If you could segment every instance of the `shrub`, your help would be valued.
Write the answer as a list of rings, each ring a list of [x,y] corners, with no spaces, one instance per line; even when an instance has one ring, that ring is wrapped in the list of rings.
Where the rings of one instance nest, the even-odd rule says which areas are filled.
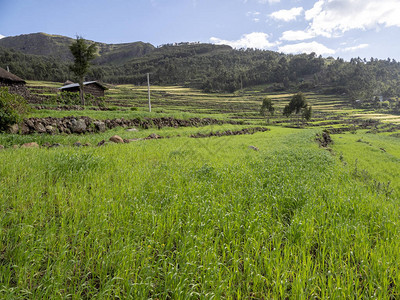
[[[80,98],[79,93],[75,92],[72,92],[64,91],[60,93],[57,98],[57,103],[67,105],[80,105]]]
[[[4,87],[0,89],[0,132],[6,131],[11,125],[18,123],[22,121],[24,115],[29,111],[29,107],[27,104],[25,99],[18,95],[8,93],[8,88]]]

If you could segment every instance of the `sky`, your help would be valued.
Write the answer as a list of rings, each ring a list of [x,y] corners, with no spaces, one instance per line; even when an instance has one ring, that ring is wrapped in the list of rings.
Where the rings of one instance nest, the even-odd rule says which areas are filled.
[[[139,41],[148,42],[156,46],[168,43],[183,42],[200,42],[230,45],[235,48],[255,48],[288,53],[314,53],[324,56],[340,57],[347,60],[353,57],[386,59],[393,58],[400,61],[400,0],[171,0],[71,0],[67,1],[55,0],[0,0],[0,37],[40,32],[74,37],[78,35],[90,40],[107,43],[122,43]]]

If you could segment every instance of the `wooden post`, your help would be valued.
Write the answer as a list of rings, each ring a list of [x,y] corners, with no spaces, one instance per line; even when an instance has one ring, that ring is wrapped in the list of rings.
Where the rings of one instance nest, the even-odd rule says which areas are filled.
[[[149,108],[149,112],[151,112],[151,106],[150,91],[150,84],[149,73],[147,73],[147,77],[148,89],[148,98]]]

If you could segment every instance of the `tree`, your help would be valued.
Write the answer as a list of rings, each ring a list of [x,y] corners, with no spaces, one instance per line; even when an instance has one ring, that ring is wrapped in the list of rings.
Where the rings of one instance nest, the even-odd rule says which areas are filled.
[[[265,116],[268,111],[268,117],[267,121],[269,124],[270,118],[270,116],[273,116],[275,109],[273,106],[272,102],[270,98],[267,97],[263,99],[262,105],[260,109],[260,114],[265,117]]]
[[[311,119],[312,114],[312,110],[311,106],[309,106],[303,93],[299,92],[293,96],[289,104],[284,107],[283,114],[288,117],[294,112],[297,116],[301,111],[302,113],[302,117],[306,119],[307,120]]]
[[[312,115],[312,106],[309,106],[309,105],[303,110],[303,114],[302,115],[305,120],[309,121],[311,119]]]
[[[71,71],[76,75],[79,80],[81,105],[82,104],[84,107],[85,103],[83,85],[84,77],[89,70],[90,66],[90,61],[94,59],[97,50],[95,44],[87,45],[82,37],[77,36],[76,41],[70,46],[70,50],[74,58],[74,64],[70,66]]]

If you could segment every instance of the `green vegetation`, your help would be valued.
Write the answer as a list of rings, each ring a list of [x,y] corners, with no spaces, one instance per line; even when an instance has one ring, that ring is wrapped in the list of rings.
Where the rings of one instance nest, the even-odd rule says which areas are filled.
[[[0,171],[1,268],[0,277],[2,298],[50,299],[59,297],[90,298],[218,298],[391,298],[399,297],[399,258],[398,189],[389,192],[358,176],[368,159],[390,160],[396,165],[384,180],[396,181],[399,175],[399,139],[381,137],[375,146],[388,145],[386,153],[359,147],[357,172],[353,160],[354,139],[366,138],[362,135],[342,135],[347,139],[333,147],[343,153],[335,155],[318,147],[313,140],[317,131],[274,128],[269,132],[246,136],[199,139],[179,138],[138,142],[127,145],[110,145],[99,148],[26,149],[1,151],[0,158],[3,162]],[[248,145],[258,146],[259,153],[249,149]]]
[[[354,109],[351,97],[344,95],[334,96],[311,92],[300,94],[267,91],[271,85],[250,86],[233,93],[205,93],[198,89],[180,86],[152,86],[153,113],[146,112],[146,87],[130,85],[114,85],[106,92],[106,112],[87,107],[83,110],[55,110],[61,102],[45,104],[46,108],[30,112],[30,117],[88,116],[97,119],[174,117],[178,118],[205,117],[241,121],[237,124],[170,128],[137,128],[136,132],[120,127],[101,133],[60,135],[41,134],[29,135],[1,134],[0,171],[0,299],[52,299],[56,298],[91,299],[121,298],[126,299],[252,299],[328,299],[395,299],[400,297],[400,226],[398,219],[400,188],[400,126],[394,121],[398,116],[363,108]],[[202,138],[190,138],[217,132],[233,132],[266,124],[259,105],[265,111],[271,113],[269,131],[252,134]],[[295,121],[282,116],[286,106],[303,113],[313,105],[313,118],[292,128]],[[29,82],[28,86],[44,97],[55,97],[56,83]],[[114,135],[133,140],[128,144],[107,144],[96,148],[97,143]],[[33,141],[41,145],[37,150],[12,147]],[[323,131],[329,142],[321,146],[316,139]],[[158,139],[144,139],[151,134],[165,137]],[[72,146],[78,141],[88,147]],[[393,121],[389,123],[380,122],[379,118]],[[59,143],[58,148],[45,146]]]
[[[302,113],[302,117],[307,120],[307,121],[311,119],[312,113],[312,108],[313,107],[309,106],[303,93],[299,92],[292,97],[288,105],[285,106],[283,111],[283,115],[289,117],[294,112],[297,116],[300,112]]]
[[[260,114],[265,117],[265,116],[268,112],[268,118],[267,122],[269,123],[270,119],[270,116],[273,116],[275,109],[270,98],[266,97],[265,99],[264,97],[260,110]]]
[[[29,111],[29,107],[24,99],[20,96],[13,94],[9,94],[7,87],[1,87],[0,90],[0,132],[4,132],[11,126],[15,124],[20,122],[27,113]]]

